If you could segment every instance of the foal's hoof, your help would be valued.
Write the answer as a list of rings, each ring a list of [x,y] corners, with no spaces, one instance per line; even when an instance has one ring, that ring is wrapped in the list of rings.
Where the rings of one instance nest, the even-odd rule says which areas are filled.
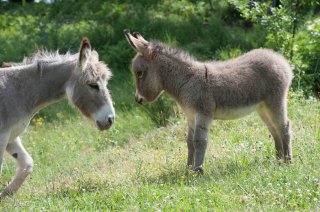
[[[5,199],[6,195],[2,192],[0,194],[0,201],[4,199]]]
[[[288,164],[292,164],[293,162],[292,157],[285,157],[284,160],[284,162]]]
[[[191,170],[192,170],[192,165],[187,164],[186,167],[186,169]]]
[[[292,156],[278,156],[277,154],[276,158],[279,162],[283,162],[287,164],[292,164],[293,162]]]
[[[199,166],[201,167],[197,167],[192,170],[197,173],[202,175],[203,173],[204,175],[204,171],[203,167]]]

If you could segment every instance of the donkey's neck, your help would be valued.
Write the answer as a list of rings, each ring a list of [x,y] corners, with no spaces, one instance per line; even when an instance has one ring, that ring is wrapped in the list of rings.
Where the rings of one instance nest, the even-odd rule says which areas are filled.
[[[29,112],[33,114],[41,109],[46,106],[60,100],[65,97],[65,90],[67,82],[71,76],[77,62],[69,61],[62,63],[38,63],[37,68],[29,70],[26,82],[25,88],[28,89],[27,101],[25,103],[27,107]]]

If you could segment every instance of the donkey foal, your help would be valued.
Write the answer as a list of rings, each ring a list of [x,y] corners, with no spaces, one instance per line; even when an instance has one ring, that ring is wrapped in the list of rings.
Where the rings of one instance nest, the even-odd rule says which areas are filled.
[[[164,91],[173,97],[179,104],[186,115],[189,127],[187,140],[188,150],[188,156],[187,165],[192,165],[194,171],[203,172],[203,165],[210,122],[215,119],[229,120],[239,118],[249,114],[253,111],[257,111],[263,121],[267,126],[275,141],[277,159],[283,159],[288,162],[292,159],[290,122],[287,116],[287,107],[286,96],[292,80],[292,72],[288,63],[280,54],[267,49],[259,49],[253,50],[237,58],[226,61],[216,61],[200,62],[188,54],[178,49],[159,42],[148,42],[138,33],[130,34],[129,30],[124,30],[125,35],[128,41],[137,53],[132,62],[132,70],[136,80],[136,101],[141,104],[154,101]]]
[[[76,107],[87,117],[95,123],[98,129],[102,130],[106,130],[110,128],[114,121],[115,114],[110,95],[106,86],[108,81],[112,74],[105,63],[99,61],[99,57],[97,52],[92,50],[88,39],[85,37],[81,43],[79,54],[72,55],[68,53],[63,55],[41,51],[37,52],[32,58],[25,59],[23,63],[19,64],[15,63],[10,64],[11,67],[0,69],[0,168],[2,165],[3,155],[6,150],[16,160],[17,168],[15,176],[0,195],[0,199],[13,194],[17,191],[33,168],[33,160],[23,146],[19,137],[28,126],[33,115],[42,108],[66,97],[69,99],[70,103]]]

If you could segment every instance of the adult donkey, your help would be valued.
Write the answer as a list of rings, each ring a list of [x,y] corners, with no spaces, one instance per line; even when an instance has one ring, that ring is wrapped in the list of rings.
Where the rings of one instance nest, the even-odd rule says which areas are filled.
[[[85,37],[82,41],[79,53],[74,55],[70,54],[62,55],[42,51],[38,52],[31,58],[25,59],[23,64],[16,64],[11,67],[0,69],[0,162],[2,166],[3,155],[6,150],[16,160],[17,168],[15,176],[0,195],[1,198],[14,194],[22,184],[33,168],[33,161],[31,157],[24,148],[19,137],[28,126],[33,115],[42,108],[48,105],[67,97],[71,103],[81,111],[83,115],[94,121],[99,130],[106,130],[110,128],[114,121],[115,114],[110,95],[106,86],[107,82],[112,75],[106,64],[100,61],[97,52],[91,49],[90,41]]]
[[[132,62],[132,70],[136,80],[136,101],[141,104],[153,101],[164,91],[171,95],[179,104],[187,116],[188,124],[188,156],[187,165],[192,165],[194,171],[204,172],[202,167],[207,146],[208,128],[213,119],[235,119],[246,115],[253,111],[257,111],[261,118],[266,124],[275,141],[276,153],[277,158],[284,158],[286,162],[292,159],[290,122],[287,116],[287,108],[286,97],[292,78],[292,72],[288,63],[282,56],[270,50],[264,49],[257,49],[249,52],[237,58],[226,61],[218,61],[200,62],[188,54],[178,49],[159,42],[148,42],[138,33],[130,34],[129,30],[124,30],[125,35],[128,41],[137,53]]]

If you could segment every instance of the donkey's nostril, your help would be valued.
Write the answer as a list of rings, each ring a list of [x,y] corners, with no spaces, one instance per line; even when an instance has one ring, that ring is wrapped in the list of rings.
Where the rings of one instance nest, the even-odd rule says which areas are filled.
[[[112,125],[114,121],[114,117],[113,116],[109,116],[108,119],[109,126],[110,125]]]

